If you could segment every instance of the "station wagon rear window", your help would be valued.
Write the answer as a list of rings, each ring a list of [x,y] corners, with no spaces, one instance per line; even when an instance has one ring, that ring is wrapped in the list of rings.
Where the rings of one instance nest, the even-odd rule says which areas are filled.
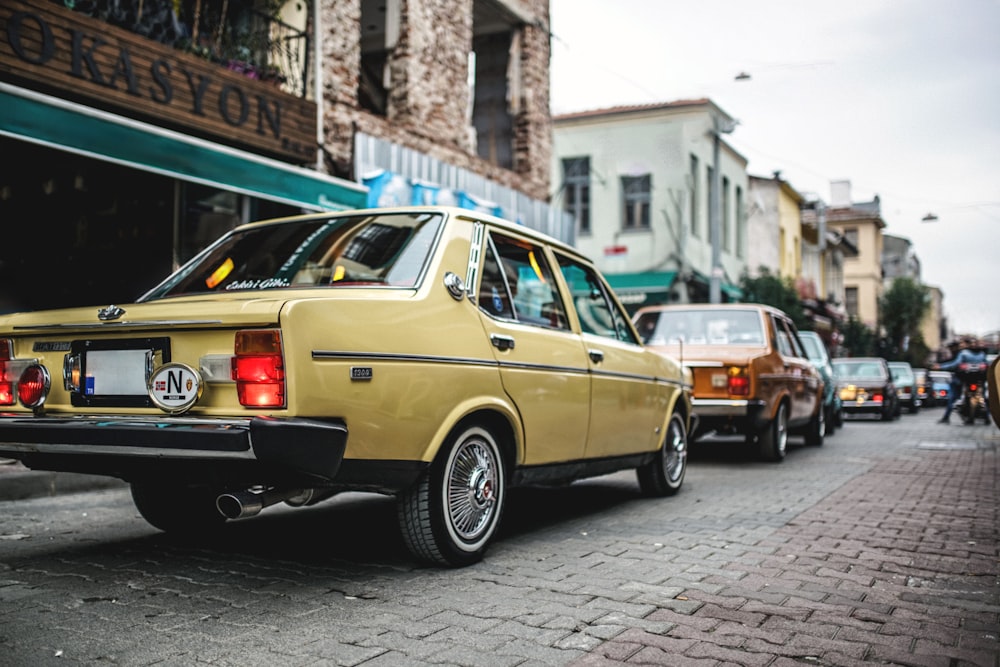
[[[373,286],[411,288],[416,286],[424,270],[443,223],[443,216],[436,214],[393,213],[350,217],[322,218],[257,225],[229,233],[204,251],[140,300],[145,301],[179,295],[303,287],[364,287]]]

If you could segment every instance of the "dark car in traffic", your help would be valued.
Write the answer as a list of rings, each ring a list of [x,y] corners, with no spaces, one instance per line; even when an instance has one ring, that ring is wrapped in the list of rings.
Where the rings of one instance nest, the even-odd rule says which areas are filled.
[[[873,414],[883,421],[890,421],[898,417],[901,412],[897,390],[887,361],[880,357],[850,357],[846,358],[835,358],[832,363],[839,382],[839,391],[842,403],[842,409],[845,415]]]

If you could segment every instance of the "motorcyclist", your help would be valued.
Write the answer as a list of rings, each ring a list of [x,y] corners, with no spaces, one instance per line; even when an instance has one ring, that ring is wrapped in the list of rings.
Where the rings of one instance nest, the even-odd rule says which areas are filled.
[[[959,376],[956,372],[963,363],[986,363],[985,351],[980,347],[974,339],[968,338],[961,338],[958,343],[958,351],[951,360],[945,363],[935,365],[934,369],[952,372],[949,395],[944,414],[937,422],[942,423],[949,423],[954,404],[963,387],[963,383]]]

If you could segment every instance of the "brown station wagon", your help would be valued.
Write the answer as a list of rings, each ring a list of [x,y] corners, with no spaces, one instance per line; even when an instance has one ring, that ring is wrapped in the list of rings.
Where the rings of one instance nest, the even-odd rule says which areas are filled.
[[[781,461],[785,455],[788,433],[803,433],[807,444],[822,445],[825,433],[825,416],[822,408],[823,380],[808,359],[793,322],[780,309],[758,304],[689,304],[645,307],[635,314],[634,321],[644,343],[651,348],[679,359],[692,371],[694,384],[692,405],[699,423],[693,433],[694,439],[712,433],[723,435],[744,435],[747,445],[755,447],[763,460]]]

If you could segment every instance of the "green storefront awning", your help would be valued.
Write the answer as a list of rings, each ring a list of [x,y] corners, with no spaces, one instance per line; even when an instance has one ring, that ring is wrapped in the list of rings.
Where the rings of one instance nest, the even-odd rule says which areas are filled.
[[[622,303],[630,311],[643,306],[664,303],[668,302],[668,296],[677,275],[677,271],[667,271],[663,272],[651,272],[612,274],[604,275]]]
[[[664,272],[653,272],[610,274],[604,275],[610,286],[618,293],[632,292],[669,291],[677,275],[677,271],[668,271]]]
[[[196,138],[0,82],[0,134],[167,176],[277,201],[311,210],[340,210],[366,207],[368,188],[355,183]]]

